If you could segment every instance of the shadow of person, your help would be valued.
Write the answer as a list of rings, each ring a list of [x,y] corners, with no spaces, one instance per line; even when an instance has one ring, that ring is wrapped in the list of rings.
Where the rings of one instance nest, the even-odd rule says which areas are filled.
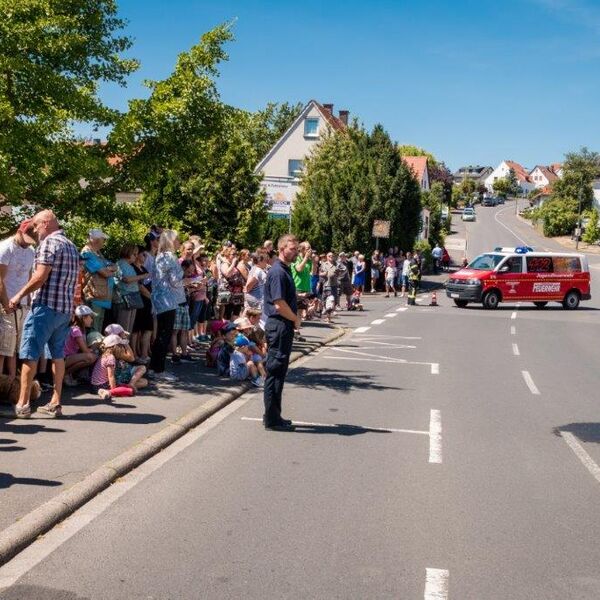
[[[99,413],[94,412],[90,413],[85,413],[70,415],[64,418],[75,421],[82,421],[103,422],[123,424],[147,424],[162,422],[166,417],[161,415],[145,413],[134,413],[130,412],[118,413]]]
[[[349,424],[334,424],[330,425],[318,424],[311,424],[293,423],[291,428],[288,431],[297,433],[306,434],[350,436],[362,435],[368,433],[384,434],[392,432],[389,431]]]
[[[570,432],[582,442],[600,443],[600,423],[596,422],[580,422],[576,423],[572,423],[554,428],[553,433],[558,436],[560,436],[562,432]]]
[[[89,600],[88,598],[80,596],[74,592],[42,586],[32,585],[16,585],[0,591],[0,600],[21,600],[25,599],[32,600]]]
[[[14,485],[29,485],[47,487],[54,487],[62,485],[62,482],[58,481],[24,477],[14,477],[12,474],[0,472],[0,489],[6,489]]]

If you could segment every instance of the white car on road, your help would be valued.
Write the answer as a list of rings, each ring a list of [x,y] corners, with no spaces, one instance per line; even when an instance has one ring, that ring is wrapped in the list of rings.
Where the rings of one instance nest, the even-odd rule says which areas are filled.
[[[476,221],[476,216],[474,208],[470,207],[466,207],[463,211],[462,216],[462,220],[465,221]]]

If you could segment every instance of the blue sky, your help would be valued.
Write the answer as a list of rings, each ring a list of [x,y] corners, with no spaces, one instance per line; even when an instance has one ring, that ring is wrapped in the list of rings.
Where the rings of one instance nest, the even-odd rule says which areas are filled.
[[[100,94],[109,105],[125,110],[128,99],[148,95],[141,82],[146,78],[160,79],[171,73],[177,54],[196,43],[203,32],[233,18],[236,41],[228,45],[230,60],[223,66],[218,85],[223,101],[252,111],[271,101],[317,101],[334,103],[336,109],[347,109],[369,128],[380,121],[396,141],[423,146],[454,169],[464,164],[492,164],[508,157],[529,167],[563,160],[564,153],[585,145],[600,151],[600,120],[597,113],[600,95],[600,2],[596,0],[453,0],[289,1],[119,0],[120,14],[130,21],[126,32],[136,40],[130,54],[142,61],[141,69],[130,78],[128,87],[102,86]],[[94,135],[84,127],[77,133]]]

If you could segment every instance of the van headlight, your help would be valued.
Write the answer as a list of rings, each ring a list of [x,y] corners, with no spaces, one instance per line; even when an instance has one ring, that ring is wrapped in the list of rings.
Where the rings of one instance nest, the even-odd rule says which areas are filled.
[[[465,282],[469,285],[474,285],[478,286],[481,285],[481,281],[478,279],[469,279]]]

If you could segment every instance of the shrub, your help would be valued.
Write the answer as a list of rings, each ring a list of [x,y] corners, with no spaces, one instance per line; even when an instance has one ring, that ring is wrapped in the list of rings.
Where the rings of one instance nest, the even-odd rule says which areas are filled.
[[[553,199],[548,201],[540,208],[536,212],[536,217],[543,219],[543,232],[545,236],[550,237],[571,234],[577,223],[577,202],[570,200],[563,200]]]
[[[422,258],[422,265],[423,271],[429,270],[432,265],[432,260],[431,247],[428,240],[418,240],[414,245],[414,250],[418,251]]]
[[[600,233],[598,213],[594,208],[587,212],[587,216],[589,217],[589,220],[582,238],[583,241],[589,244],[593,244],[600,239]]]

